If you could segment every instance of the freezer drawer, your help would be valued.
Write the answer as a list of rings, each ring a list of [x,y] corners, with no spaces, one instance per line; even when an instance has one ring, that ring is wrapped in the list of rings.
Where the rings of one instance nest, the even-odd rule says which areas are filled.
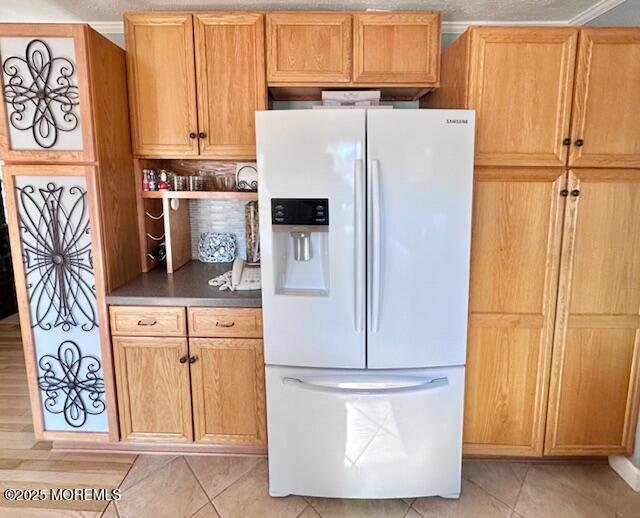
[[[322,369],[266,366],[270,492],[274,497],[291,494],[326,497],[361,498],[390,498],[441,495],[455,498],[460,491],[463,404],[464,390],[464,367],[370,371]]]

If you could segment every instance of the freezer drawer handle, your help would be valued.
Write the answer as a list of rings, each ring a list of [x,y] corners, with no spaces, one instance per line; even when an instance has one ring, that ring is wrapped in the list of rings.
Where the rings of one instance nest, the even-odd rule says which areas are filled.
[[[299,378],[289,377],[283,377],[282,381],[284,385],[310,391],[348,395],[372,395],[407,394],[421,392],[448,385],[448,377],[427,378],[420,380],[415,384],[399,387],[363,388],[344,387],[311,383]]]

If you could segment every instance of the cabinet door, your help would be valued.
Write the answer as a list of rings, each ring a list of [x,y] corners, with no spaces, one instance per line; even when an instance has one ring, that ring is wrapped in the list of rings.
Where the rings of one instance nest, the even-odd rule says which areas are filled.
[[[569,160],[571,166],[640,167],[640,87],[640,28],[604,28],[582,29],[580,35],[571,133],[573,140]]]
[[[196,95],[192,15],[181,13],[130,13],[125,15],[125,28],[129,92],[134,154],[150,156],[194,156],[198,154]]]
[[[354,31],[354,66],[353,81],[359,83],[415,83],[429,85],[437,85],[439,76],[440,48],[440,14],[435,12],[416,12],[412,13],[366,13],[353,15]]]
[[[302,13],[268,13],[267,18],[267,78],[269,83],[336,83],[349,82],[351,78],[351,56],[352,48],[351,15],[346,13]]]
[[[640,170],[583,170],[570,173],[569,189],[580,197],[569,195],[565,218],[561,261],[560,282],[554,343],[545,452],[549,454],[573,454],[577,455],[630,453],[636,421],[638,398],[638,358],[640,318]]]
[[[556,293],[562,210],[564,199],[560,194],[566,180],[564,170],[477,169],[474,193],[470,293],[470,318],[468,344],[464,425],[464,452],[471,454],[517,455],[535,456],[542,454]]]
[[[255,111],[266,109],[266,90],[264,65],[264,23],[262,13],[212,13],[196,15],[196,61],[200,131],[200,155],[213,158],[238,159],[255,159]]]
[[[85,26],[70,24],[0,24],[0,86],[2,90],[0,106],[0,158],[8,161],[43,162],[93,162],[94,157],[90,89],[86,53]]]
[[[249,445],[266,446],[265,395],[263,344],[261,339],[212,339],[196,338],[190,340],[192,393],[193,393],[195,440],[204,443]]]
[[[23,345],[35,434],[38,439],[72,439],[91,432],[88,437],[117,439],[117,424],[114,388],[111,379],[111,354],[107,330],[101,230],[95,180],[96,169],[88,166],[11,164],[3,166],[4,186]]]
[[[138,441],[183,442],[193,441],[192,430],[187,338],[171,338],[113,337],[113,345],[120,420],[122,440]]]
[[[570,28],[472,28],[472,49],[470,65],[469,108],[476,109],[476,165],[531,166],[565,166],[567,157],[567,146],[562,143],[569,135],[569,122],[578,29]]]

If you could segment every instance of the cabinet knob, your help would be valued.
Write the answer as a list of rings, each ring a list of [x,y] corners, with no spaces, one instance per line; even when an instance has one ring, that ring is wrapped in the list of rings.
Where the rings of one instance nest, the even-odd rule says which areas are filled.
[[[575,145],[578,147],[582,147],[584,144],[584,140],[582,139],[578,139],[575,141]]]
[[[576,189],[575,189],[571,191],[571,195],[574,197],[578,197],[580,194],[580,190]]]
[[[198,138],[196,137],[198,136],[196,132],[191,132],[190,134],[189,132],[189,137],[192,139]]]
[[[187,356],[183,356],[179,358],[179,362],[182,364],[184,364],[188,361],[188,357]]]
[[[206,138],[207,135],[206,132],[202,132],[201,130],[198,135],[200,139]]]
[[[567,197],[569,195],[569,191],[566,189],[564,189],[560,191],[560,195],[563,197]]]
[[[198,358],[196,357],[198,356],[193,356],[189,357],[189,363],[192,364],[196,362]]]
[[[571,144],[571,138],[567,137],[568,138],[563,139],[563,145],[568,146]]]

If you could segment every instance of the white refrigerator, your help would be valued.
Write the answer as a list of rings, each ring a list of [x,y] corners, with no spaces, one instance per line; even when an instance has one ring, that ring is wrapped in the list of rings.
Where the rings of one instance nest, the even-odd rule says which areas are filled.
[[[286,110],[256,112],[257,158],[260,181],[259,200],[270,488],[271,496],[299,495],[351,498],[390,498],[438,495],[455,498],[460,493],[464,376],[466,354],[470,236],[473,175],[474,111],[400,109],[396,110]]]

